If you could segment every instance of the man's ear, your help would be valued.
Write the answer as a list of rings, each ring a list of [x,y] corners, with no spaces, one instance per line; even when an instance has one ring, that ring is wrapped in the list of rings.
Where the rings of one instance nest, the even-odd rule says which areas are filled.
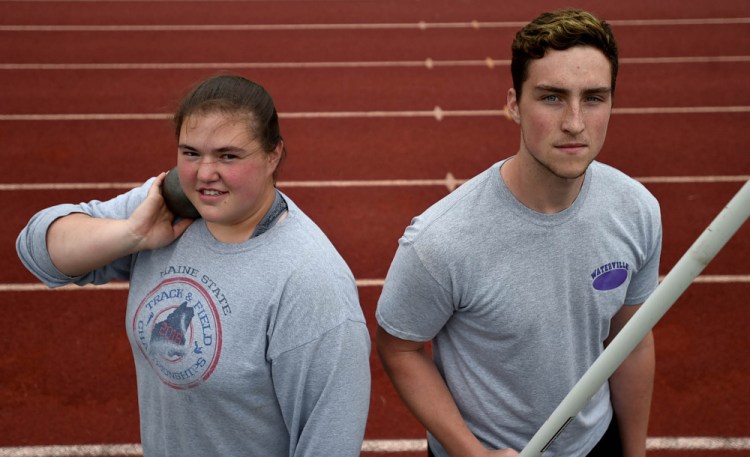
[[[508,91],[506,108],[509,116],[513,121],[520,124],[520,116],[517,96],[516,92],[514,88],[510,88]]]

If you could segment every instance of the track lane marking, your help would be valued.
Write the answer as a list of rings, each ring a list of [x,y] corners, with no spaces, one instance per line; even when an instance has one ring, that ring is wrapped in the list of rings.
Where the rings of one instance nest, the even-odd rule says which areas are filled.
[[[432,69],[438,67],[484,67],[492,69],[498,66],[509,66],[511,61],[507,59],[495,59],[489,56],[482,60],[436,60],[428,57],[422,60],[388,61],[329,61],[307,62],[207,62],[185,63],[170,62],[160,63],[0,63],[0,70],[158,70],[191,69],[298,69],[323,68],[392,68],[396,67]],[[694,63],[733,63],[750,62],[750,56],[736,55],[738,56],[694,56],[672,57],[642,57],[620,58],[620,64],[671,64]]]
[[[343,188],[374,187],[444,187],[451,191],[468,180],[466,179],[458,179],[449,171],[443,179],[394,179],[372,180],[316,180],[280,181],[276,184],[281,188]],[[0,192],[64,190],[97,190],[101,189],[128,190],[140,186],[143,182],[92,182],[90,183],[0,183]],[[723,176],[667,176],[633,177],[638,181],[645,184],[699,184],[722,183],[743,183],[750,180],[750,175],[727,175]]]
[[[283,112],[279,113],[279,118],[286,119],[331,119],[354,118],[433,118],[438,122],[447,117],[500,117],[509,118],[507,108],[499,109],[473,110],[445,110],[436,105],[432,110],[382,111],[353,111]],[[167,113],[71,113],[67,114],[0,114],[0,121],[85,121],[166,120],[171,120],[174,115]],[[733,114],[750,112],[750,106],[696,106],[674,107],[644,107],[612,108],[612,114],[618,115],[649,114],[715,114],[726,113]]]
[[[111,282],[111,283],[100,285],[95,285],[89,284],[82,286],[71,284],[66,285],[55,288],[50,288],[41,283],[0,283],[0,293],[5,292],[58,292],[99,291],[115,291],[128,290],[129,286],[127,282]],[[710,284],[714,283],[729,284],[750,283],[750,274],[746,275],[700,275],[692,282],[698,284]],[[357,279],[356,282],[357,287],[382,287],[384,283],[385,279]]]
[[[39,446],[5,447],[0,448],[0,457],[57,457],[110,456],[142,456],[142,448],[140,444],[100,444],[98,445],[73,445]],[[646,444],[648,450],[750,450],[750,438],[742,437],[649,437]],[[362,452],[394,453],[399,452],[422,452],[427,450],[427,443],[425,439],[383,439],[379,440],[365,440],[362,445]]]
[[[393,23],[318,23],[296,24],[174,24],[88,25],[42,25],[38,24],[20,25],[0,25],[0,32],[142,32],[209,31],[281,31],[300,30],[304,31],[317,30],[417,30],[425,31],[431,29],[496,29],[511,28],[516,29],[526,25],[527,21],[480,21],[475,20],[466,22],[429,22],[425,21]],[[750,24],[750,18],[746,17],[731,18],[658,19],[608,20],[613,26],[633,27],[656,26],[732,25]]]

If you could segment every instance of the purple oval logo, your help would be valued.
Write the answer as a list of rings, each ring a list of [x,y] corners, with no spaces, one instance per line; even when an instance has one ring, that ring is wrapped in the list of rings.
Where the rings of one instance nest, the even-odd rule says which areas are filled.
[[[615,289],[624,283],[628,276],[628,270],[623,268],[617,268],[603,273],[594,279],[593,286],[596,290],[605,291]]]

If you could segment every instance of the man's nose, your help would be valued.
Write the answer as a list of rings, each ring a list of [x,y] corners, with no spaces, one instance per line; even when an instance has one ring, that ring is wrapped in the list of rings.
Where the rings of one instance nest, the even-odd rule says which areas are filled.
[[[577,134],[582,132],[585,128],[584,115],[582,111],[580,103],[572,103],[567,106],[562,123],[562,128],[563,130],[572,134]]]

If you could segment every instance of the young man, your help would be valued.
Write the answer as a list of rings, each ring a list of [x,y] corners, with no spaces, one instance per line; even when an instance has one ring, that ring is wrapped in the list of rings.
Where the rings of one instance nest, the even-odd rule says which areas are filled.
[[[613,101],[618,62],[617,47],[610,27],[587,12],[569,9],[541,15],[515,35],[511,70],[514,84],[506,99],[511,117],[520,127],[520,147],[515,155],[493,165],[418,216],[406,230],[388,274],[376,314],[378,320],[377,347],[387,372],[406,404],[429,431],[428,442],[431,456],[516,456],[605,347],[658,285],[658,268],[661,245],[661,224],[658,202],[643,186],[616,170],[594,160],[603,146]],[[654,342],[650,333],[545,452],[545,456],[644,456],[654,370]],[[432,357],[427,352],[426,343],[432,342]]]

